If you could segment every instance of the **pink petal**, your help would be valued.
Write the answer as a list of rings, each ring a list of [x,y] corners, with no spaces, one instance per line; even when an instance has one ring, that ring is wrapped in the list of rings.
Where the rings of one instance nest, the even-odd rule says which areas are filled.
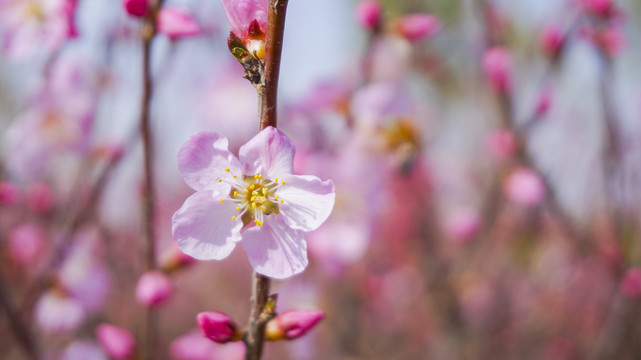
[[[330,180],[323,182],[318,177],[306,175],[307,176],[290,175],[282,178],[285,184],[278,189],[277,193],[283,201],[279,206],[281,214],[288,226],[303,231],[311,231],[317,229],[329,216],[333,208],[335,200],[334,183]]]
[[[164,34],[173,40],[184,37],[195,36],[202,34],[203,32],[201,27],[194,17],[189,13],[181,9],[169,7],[164,7],[158,15],[157,21],[158,31],[163,34]]]
[[[215,195],[210,191],[202,191],[191,195],[174,215],[172,221],[172,233],[180,248],[184,253],[200,260],[222,259],[227,257],[233,249],[236,242],[240,240],[240,230],[243,222],[239,219],[231,220],[232,216],[237,215],[238,211],[234,207],[234,203],[228,201],[220,203],[221,195]]]
[[[216,180],[226,177],[230,174],[242,175],[241,170],[241,164],[236,158],[228,149],[228,143],[227,138],[217,133],[211,132],[200,132],[189,138],[179,151],[178,156],[178,163],[179,171],[183,179],[189,186],[198,191],[211,190],[219,184]],[[231,169],[229,173],[224,170],[227,168]]]
[[[260,227],[256,226],[248,229],[243,233],[243,238],[242,242],[250,262],[255,271],[266,276],[278,279],[282,279],[290,277],[303,271],[306,267],[308,263],[307,254],[307,246],[303,237],[303,233],[288,226],[282,221],[282,217],[274,216],[267,216],[265,220],[264,225]]]
[[[257,20],[262,30],[266,30],[267,18],[268,0],[222,0],[225,12],[235,34],[241,38],[246,36],[250,25],[253,20]]]
[[[239,149],[239,156],[241,163],[245,166],[244,170],[244,174],[249,175],[260,174],[269,179],[282,178],[282,177],[293,173],[293,162],[295,149],[289,138],[277,129],[273,127],[268,127],[255,136]]]
[[[399,19],[399,30],[404,37],[411,41],[419,40],[423,38],[432,36],[440,30],[441,24],[438,18],[429,14],[410,14],[404,16]]]

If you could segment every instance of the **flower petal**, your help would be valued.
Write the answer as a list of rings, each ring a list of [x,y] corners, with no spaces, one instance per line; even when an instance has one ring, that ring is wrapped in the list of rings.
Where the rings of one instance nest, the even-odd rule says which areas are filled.
[[[210,132],[200,132],[189,138],[179,151],[178,156],[178,163],[179,171],[183,179],[189,186],[198,191],[206,190],[210,190],[217,184],[217,180],[230,175],[231,174],[242,175],[240,162],[228,149],[228,139],[218,133]],[[230,168],[230,173],[224,170]]]
[[[279,204],[280,214],[288,225],[293,228],[304,231],[311,231],[317,229],[329,216],[333,208],[335,200],[335,194],[334,185],[331,180],[321,181],[318,177],[306,175],[306,176],[291,175],[283,177],[284,184],[278,189],[277,194],[284,203]]]
[[[240,160],[245,167],[244,174],[251,175],[259,173],[265,177],[271,179],[278,177],[282,177],[293,173],[293,162],[295,149],[288,137],[277,129],[270,126],[260,132],[239,149],[239,156]]]
[[[243,234],[242,244],[247,254],[249,261],[256,272],[266,276],[278,279],[282,279],[290,277],[303,271],[306,267],[308,263],[307,254],[307,245],[304,239],[302,232],[291,228],[284,223],[280,217],[271,216],[267,216],[263,226],[255,226],[246,230]]]
[[[266,30],[268,0],[222,0],[223,6],[228,19],[236,35],[242,38],[246,36],[250,25],[253,20],[257,20],[258,23],[263,30]]]
[[[238,211],[234,207],[234,203],[228,201],[221,204],[221,195],[211,191],[202,191],[195,193],[188,198],[183,205],[174,215],[172,221],[172,233],[180,248],[184,253],[199,260],[222,259],[228,256],[234,248],[236,242],[241,239],[240,230],[242,226],[242,219],[231,220],[232,216],[237,215]]]

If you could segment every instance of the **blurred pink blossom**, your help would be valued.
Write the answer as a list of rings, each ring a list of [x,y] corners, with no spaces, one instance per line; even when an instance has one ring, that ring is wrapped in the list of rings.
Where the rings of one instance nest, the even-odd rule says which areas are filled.
[[[535,117],[542,117],[546,115],[552,105],[553,99],[553,92],[551,87],[546,86],[541,91],[537,100],[534,113]]]
[[[448,237],[457,242],[464,242],[472,238],[477,232],[479,230],[481,219],[478,212],[472,208],[462,207],[464,208],[459,208],[449,213],[445,219],[444,230]]]
[[[375,0],[364,0],[359,2],[356,6],[355,11],[355,15],[358,22],[363,28],[367,30],[372,32],[376,32],[380,30],[382,25],[382,20],[383,10],[382,6],[379,1]]]
[[[170,352],[172,357],[177,360],[243,360],[245,357],[245,346],[242,341],[219,344],[215,343],[204,337],[200,330],[195,330],[187,334],[177,338],[170,343]]]
[[[482,63],[482,67],[489,82],[490,86],[495,92],[502,93],[510,91],[512,84],[511,54],[505,47],[497,46],[487,50],[483,56]]]
[[[400,35],[410,41],[416,41],[434,36],[441,28],[441,22],[436,16],[429,14],[410,14],[400,17],[397,21],[397,25]]]
[[[306,243],[302,234],[316,229],[327,219],[334,205],[334,184],[330,181],[321,181],[318,177],[293,175],[294,147],[290,140],[277,129],[269,126],[240,148],[238,159],[229,151],[227,138],[212,132],[201,132],[191,137],[180,150],[178,156],[179,170],[185,182],[198,192],[189,197],[173,217],[173,234],[181,249],[187,254],[201,260],[220,259],[226,258],[241,239],[251,265],[256,271],[264,275],[276,278],[286,278],[305,270],[308,261]]]
[[[77,1],[63,0],[6,0],[0,2],[0,28],[2,51],[14,60],[21,60],[42,51],[48,54],[59,48],[63,42],[75,34],[75,27],[73,18]]]
[[[135,339],[129,331],[123,328],[106,323],[102,323],[96,327],[96,337],[107,354],[111,357],[118,360],[131,358],[134,354],[136,343]]]
[[[510,200],[518,204],[526,206],[532,206],[537,205],[543,201],[546,192],[544,183],[540,176],[531,169],[522,167],[516,169],[511,172],[505,181],[504,186],[504,193]]]
[[[149,0],[122,0],[123,6],[128,14],[137,17],[143,17],[147,14],[149,6]]]
[[[77,340],[70,343],[66,348],[58,360],[108,360],[107,356],[102,349],[98,344],[92,341],[84,340]]]
[[[0,181],[0,205],[14,205],[19,201],[20,191],[17,185],[11,182],[7,181]]]
[[[641,268],[635,267],[636,268],[631,268],[626,271],[621,282],[621,289],[624,294],[629,297],[634,298],[641,296]]]
[[[172,245],[165,251],[161,254],[159,264],[160,262],[160,268],[165,272],[170,273],[177,270],[182,269],[196,263],[198,261],[190,256],[182,252],[179,248],[176,243],[172,243]]]
[[[539,38],[539,42],[542,49],[544,53],[552,58],[558,57],[561,52],[563,46],[565,41],[565,36],[562,29],[557,25],[552,24],[544,26],[542,30]]]
[[[201,35],[203,31],[200,25],[191,13],[181,9],[173,7],[163,7],[159,12],[157,20],[158,32],[167,36],[172,40],[175,40],[181,38]]]
[[[162,304],[171,297],[173,290],[173,286],[169,277],[165,274],[159,271],[148,271],[141,276],[136,287],[135,294],[137,301],[144,306],[157,306]]]
[[[39,214],[45,213],[49,211],[53,208],[54,204],[54,195],[52,189],[46,184],[42,182],[34,182],[27,186],[25,190],[25,195],[27,207],[32,211]]]
[[[304,335],[326,316],[322,311],[312,310],[288,310],[283,313],[278,315],[273,319],[268,322],[265,330],[266,338],[271,341],[276,341],[285,339],[290,340],[295,339]]]
[[[618,15],[618,10],[614,4],[613,0],[580,0],[585,10],[593,14],[593,15],[605,18],[609,18]]]
[[[36,322],[41,329],[50,333],[61,333],[71,332],[75,330],[85,318],[86,314],[81,304],[74,299],[66,296],[55,290],[51,290],[40,297],[35,308],[35,316]]]
[[[9,233],[8,250],[11,259],[22,265],[32,264],[37,261],[42,252],[46,238],[46,234],[38,225],[31,223],[25,223],[16,227]]]
[[[510,159],[516,152],[518,144],[516,136],[511,131],[503,129],[495,129],[487,134],[485,140],[485,147],[490,156],[499,161],[504,161]]]
[[[237,327],[232,318],[223,313],[217,312],[202,312],[196,315],[197,322],[205,337],[217,343],[226,343],[230,341],[239,340],[242,335],[237,329]]]

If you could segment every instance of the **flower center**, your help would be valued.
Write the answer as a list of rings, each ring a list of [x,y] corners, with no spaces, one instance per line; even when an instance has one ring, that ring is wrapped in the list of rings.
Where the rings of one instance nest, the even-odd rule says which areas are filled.
[[[33,19],[40,22],[44,21],[45,17],[43,7],[35,1],[29,1],[25,6],[24,11],[24,15],[25,19]]]
[[[264,217],[273,214],[279,214],[279,204],[285,203],[277,193],[278,188],[286,183],[284,181],[278,182],[278,177],[273,180],[264,178],[259,173],[252,176],[241,175],[243,176],[232,175],[231,178],[219,179],[219,182],[225,181],[229,183],[232,187],[227,198],[220,200],[222,204],[226,200],[234,202],[237,204],[235,208],[240,214],[232,216],[232,220],[241,219],[245,226],[252,221],[258,226],[262,226],[264,222]],[[229,168],[224,170],[229,173]]]

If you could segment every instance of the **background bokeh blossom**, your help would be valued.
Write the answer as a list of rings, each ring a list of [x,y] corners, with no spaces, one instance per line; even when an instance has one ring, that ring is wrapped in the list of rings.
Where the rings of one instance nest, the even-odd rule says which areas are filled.
[[[266,344],[263,359],[457,359],[634,360],[641,354],[641,68],[641,4],[632,0],[330,0],[289,2],[280,77],[278,128],[296,147],[292,174],[333,180],[335,206],[323,224],[300,239],[307,247],[306,267],[272,282],[280,316],[271,320],[271,340],[290,339]],[[266,14],[249,13],[228,1],[164,0],[151,50],[152,99],[150,116],[154,143],[156,270],[147,271],[142,214],[146,200],[138,119],[141,111],[144,18],[151,13],[126,8],[131,3],[150,6],[146,1],[79,0],[0,0],[0,359],[139,359],[147,345],[148,312],[156,312],[157,359],[244,359],[245,347],[234,332],[245,325],[250,306],[252,265],[242,246],[229,247],[224,261],[199,261],[181,252],[172,233],[172,217],[194,192],[180,174],[179,150],[196,132],[215,132],[228,139],[228,151],[235,154],[258,133],[257,96],[227,45],[230,30],[258,55],[263,46],[261,33],[249,33],[252,20],[265,32]],[[199,313],[223,313],[224,324],[214,335],[211,324],[196,320]],[[253,0],[238,3],[265,9],[264,2]]]

